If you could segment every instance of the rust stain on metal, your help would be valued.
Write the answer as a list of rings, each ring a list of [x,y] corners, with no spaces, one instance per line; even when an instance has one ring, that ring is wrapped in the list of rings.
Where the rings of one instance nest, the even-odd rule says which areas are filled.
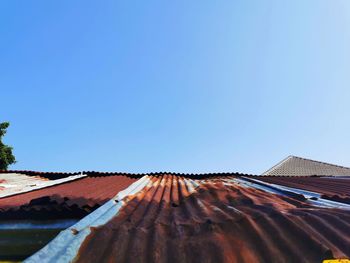
[[[79,231],[73,228],[72,227],[71,231],[73,235],[77,235],[79,232]]]

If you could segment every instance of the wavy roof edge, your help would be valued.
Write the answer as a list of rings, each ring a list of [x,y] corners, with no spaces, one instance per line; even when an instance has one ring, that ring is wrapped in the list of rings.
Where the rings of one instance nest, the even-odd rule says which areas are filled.
[[[183,176],[206,177],[220,176],[225,175],[248,176],[285,177],[296,177],[293,174],[289,175],[276,175],[264,174],[268,171],[272,169],[272,168],[261,174],[256,174],[237,172],[219,172],[197,173],[171,172],[166,171],[154,172],[135,173],[129,172],[112,172],[90,171],[64,172],[48,172],[28,170],[0,170],[0,174],[5,174],[5,173],[9,174],[13,173],[22,174],[30,176],[35,176],[50,177],[50,175],[58,175],[67,176],[83,174],[89,176],[95,177],[102,176],[108,176],[121,175],[135,177],[141,177],[146,175],[150,175],[154,176],[167,174],[170,175]],[[331,175],[300,175],[300,177],[316,177],[333,176]],[[275,166],[279,165],[279,164],[287,159],[286,158]],[[304,158],[296,157],[302,159]],[[335,177],[337,175],[333,175]]]
[[[39,176],[47,178],[51,180],[60,179],[70,176],[77,175],[85,175],[89,177],[93,177],[112,176],[121,175],[134,178],[140,178],[146,175],[156,176],[160,176],[165,174],[179,176],[183,176],[194,179],[200,179],[213,177],[218,176],[247,176],[258,177],[262,176],[267,177],[295,177],[295,174],[286,175],[282,175],[264,174],[274,168],[272,168],[261,174],[253,174],[237,172],[219,172],[197,173],[168,172],[167,171],[138,173],[124,172],[112,172],[90,171],[64,172],[47,172],[28,170],[0,170],[0,174],[21,174],[31,176]],[[297,177],[337,177],[337,175],[300,175]],[[276,165],[274,167],[279,165],[290,157],[294,157],[295,156],[290,156]],[[302,159],[304,158],[296,157]]]
[[[243,173],[237,172],[219,172],[197,173],[192,173],[170,172],[166,171],[154,172],[137,173],[123,172],[111,172],[89,171],[67,172],[44,172],[28,170],[0,170],[0,174],[3,173],[12,173],[23,174],[31,176],[38,176],[47,177],[51,179],[50,177],[61,176],[66,176],[82,174],[89,176],[108,176],[121,175],[133,177],[140,177],[147,175],[155,176],[160,175],[165,175],[163,174],[171,175],[191,177],[198,177],[198,178],[230,175],[243,176],[254,176],[254,174]]]

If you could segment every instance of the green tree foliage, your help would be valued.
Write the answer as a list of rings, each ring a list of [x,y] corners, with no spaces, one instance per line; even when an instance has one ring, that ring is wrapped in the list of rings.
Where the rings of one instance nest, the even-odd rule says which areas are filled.
[[[15,163],[16,162],[15,157],[12,152],[12,150],[13,148],[9,146],[4,144],[2,141],[3,136],[6,134],[7,129],[9,126],[10,125],[9,122],[2,122],[4,123],[0,123],[0,170],[7,170],[8,166]]]

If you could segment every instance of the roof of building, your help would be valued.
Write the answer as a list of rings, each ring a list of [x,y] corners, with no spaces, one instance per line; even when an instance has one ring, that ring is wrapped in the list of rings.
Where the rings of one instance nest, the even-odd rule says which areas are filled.
[[[294,156],[289,156],[283,160],[265,172],[264,171],[263,175],[279,176],[308,176],[317,175],[330,176],[335,175],[350,176],[350,168],[318,161],[303,158]]]
[[[350,228],[350,206],[343,203],[330,201],[308,192],[266,183],[247,176],[222,175],[199,179],[171,174],[165,174],[154,176],[144,176],[130,185],[111,200],[73,226],[62,232],[48,245],[28,259],[27,262],[99,262],[103,261],[124,262],[286,262],[320,262],[324,259],[350,257]]]

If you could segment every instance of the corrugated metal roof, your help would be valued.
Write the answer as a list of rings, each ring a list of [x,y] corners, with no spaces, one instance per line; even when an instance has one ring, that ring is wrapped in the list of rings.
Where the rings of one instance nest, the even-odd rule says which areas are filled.
[[[350,168],[318,161],[308,159],[294,156],[289,156],[262,174],[267,175],[274,176],[272,175],[281,176],[310,176],[315,175],[332,176],[337,175],[350,176]]]
[[[24,189],[32,187],[34,185],[41,184],[49,180],[47,179],[42,177],[36,176],[34,177],[20,174],[0,173],[0,195],[5,195],[21,191]]]
[[[99,262],[321,262],[324,258],[341,257],[350,257],[350,206],[342,205],[337,206],[336,202],[323,202],[322,198],[317,201],[307,198],[301,193],[277,187],[270,187],[266,184],[256,184],[254,180],[248,178],[231,176],[220,176],[195,180],[187,177],[164,174],[160,176],[146,176],[126,189],[124,193],[92,213],[77,224],[63,232],[47,246],[27,260],[27,262]]]
[[[274,176],[257,176],[256,179],[266,182],[280,185],[302,189],[319,193],[324,198],[331,200],[338,201],[350,204],[350,177],[296,177]]]
[[[81,218],[98,207],[103,204],[114,196],[120,191],[124,189],[138,179],[132,177],[120,175],[101,176],[97,177],[91,176],[85,177],[72,181],[20,194],[0,199],[0,219],[31,219],[35,218],[40,219],[75,218]]]
[[[25,188],[19,187],[14,191],[3,194],[0,190],[0,219],[41,219],[72,218],[81,218],[104,203],[133,182],[146,174],[142,173],[101,172],[91,171],[86,171],[78,173],[41,172],[31,171],[10,171],[6,174],[0,170],[0,176],[8,176],[13,180],[19,182],[22,177],[29,181],[29,186]],[[186,177],[199,179],[221,175],[243,175],[238,173],[209,173],[207,174],[187,174]],[[149,173],[153,176],[158,176],[164,174],[162,171],[157,173]],[[32,180],[36,180],[35,178],[42,180],[40,183],[32,184]],[[184,175],[179,173],[166,173],[178,176]],[[88,177],[81,181],[81,177]]]
[[[64,177],[57,179],[51,180],[47,178],[36,175],[28,175],[20,173],[0,173],[0,198],[1,198],[21,193],[27,192],[46,187],[55,185],[74,180],[85,176],[87,175],[82,174],[72,175]]]
[[[45,172],[29,170],[0,170],[0,174],[21,174],[29,176],[37,176],[42,178],[46,178],[50,180],[54,180],[64,178],[69,176],[78,175],[83,173],[85,172]]]

